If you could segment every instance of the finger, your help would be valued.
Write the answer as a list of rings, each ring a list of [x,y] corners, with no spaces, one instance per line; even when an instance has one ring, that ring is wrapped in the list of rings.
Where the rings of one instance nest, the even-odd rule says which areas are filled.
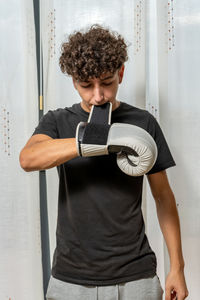
[[[171,289],[165,289],[165,300],[172,300],[171,295]]]

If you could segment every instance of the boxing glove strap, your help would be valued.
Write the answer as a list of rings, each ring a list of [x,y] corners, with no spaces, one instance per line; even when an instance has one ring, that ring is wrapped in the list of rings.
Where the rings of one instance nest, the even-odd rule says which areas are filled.
[[[92,108],[89,115],[88,122],[80,122],[77,127],[76,134],[76,138],[77,148],[80,156],[86,156],[95,155],[108,154],[107,149],[107,142],[109,130],[111,126],[110,123],[111,123],[112,103],[108,102],[100,106],[92,106]]]
[[[110,124],[111,124],[111,119],[112,107],[112,103],[110,102],[108,102],[102,105],[98,106],[93,105],[91,111],[89,115],[88,122],[88,123],[105,124],[103,125]]]
[[[87,144],[106,145],[107,141],[108,134],[110,127],[112,107],[112,103],[108,102],[102,105],[98,106],[94,105],[91,110],[88,120],[88,123],[85,123],[85,129],[83,133],[83,137],[81,141],[82,144]]]
[[[111,125],[106,124],[106,125],[103,124],[89,123],[85,126],[84,135],[82,141],[83,144],[93,144],[106,145],[107,143],[108,133]]]

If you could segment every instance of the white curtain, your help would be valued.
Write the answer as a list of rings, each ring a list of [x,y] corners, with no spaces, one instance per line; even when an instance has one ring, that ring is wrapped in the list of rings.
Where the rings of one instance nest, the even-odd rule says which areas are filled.
[[[199,256],[200,248],[200,205],[199,201],[200,197],[200,181],[198,175],[200,168],[199,154],[200,150],[200,142],[199,138],[200,124],[199,120],[200,112],[200,105],[199,100],[200,88],[199,84],[200,74],[200,60],[199,56],[200,48],[200,4],[198,0],[186,1],[160,1],[150,0],[148,8],[147,21],[149,36],[147,48],[147,61],[148,69],[146,81],[147,83],[147,107],[151,108],[155,115],[155,110],[159,111],[160,123],[169,144],[177,165],[168,171],[169,179],[175,196],[181,224],[183,251],[186,265],[185,270],[187,284],[190,293],[188,299],[195,300],[199,300],[200,264],[200,260]],[[147,217],[149,215],[149,222],[147,228],[152,246],[157,245],[158,250],[158,240],[156,243],[156,237],[158,233],[155,229],[151,216],[153,212],[152,205],[148,203]],[[157,252],[159,260],[163,262],[164,269],[160,272],[164,284],[164,278],[169,270],[169,260],[165,244],[162,250],[162,244],[160,239],[160,251]]]
[[[177,167],[172,170],[170,174],[171,183],[176,196],[177,205],[181,221],[183,248],[186,264],[185,270],[190,294],[189,299],[194,300],[199,299],[200,287],[199,289],[200,275],[200,259],[199,255],[200,249],[200,182],[198,174],[200,170],[200,162],[199,158],[200,146],[199,131],[200,133],[200,104],[199,100],[200,88],[199,84],[200,76],[200,59],[199,55],[200,49],[200,4],[198,0],[184,1],[170,1],[167,10],[164,6],[160,7],[159,24],[158,28],[163,28],[163,32],[159,31],[160,40],[159,47],[159,72],[160,114],[161,124],[166,133],[176,160]]]
[[[0,164],[1,168],[0,177],[0,279],[0,299],[5,300],[43,300],[40,228],[39,195],[39,186],[38,173],[26,173],[19,167],[19,153],[27,140],[31,135],[38,121],[38,104],[37,77],[35,47],[35,36],[33,12],[33,4],[31,0],[16,0],[6,1],[0,0],[0,7],[0,88],[1,92],[0,101]]]
[[[60,46],[68,34],[91,24],[97,23],[107,26],[123,35],[127,42],[131,44],[129,48],[129,60],[126,64],[125,77],[118,94],[118,99],[139,107],[148,109],[157,119],[161,125],[177,165],[177,166],[168,170],[169,181],[175,194],[181,222],[183,250],[186,264],[185,271],[190,294],[188,299],[199,300],[200,264],[199,254],[200,250],[199,234],[200,230],[200,215],[199,205],[200,187],[198,175],[200,164],[198,157],[200,146],[199,135],[200,123],[198,119],[200,111],[199,97],[199,82],[200,64],[199,53],[200,43],[199,39],[200,33],[200,4],[198,0],[184,1],[165,0],[161,1],[151,0],[147,1],[127,0],[122,1],[88,0],[83,1],[73,0],[65,1],[45,0],[42,7],[43,22],[42,26],[44,57],[45,110],[68,106],[81,100],[73,87],[71,79],[61,73],[58,63],[60,52]],[[144,191],[143,211],[145,217],[147,234],[151,245],[158,259],[158,274],[164,287],[165,277],[169,269],[169,263],[165,245],[161,234],[156,216],[155,205],[147,184],[145,184]],[[49,216],[51,249],[51,258],[55,245],[55,235],[58,179],[55,169],[47,171]]]

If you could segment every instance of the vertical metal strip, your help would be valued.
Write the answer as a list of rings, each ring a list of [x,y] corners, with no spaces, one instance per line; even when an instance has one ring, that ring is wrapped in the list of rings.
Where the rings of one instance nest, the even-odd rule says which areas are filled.
[[[39,109],[43,111],[43,97],[44,96],[40,95],[39,108]]]
[[[50,258],[49,235],[48,213],[47,202],[46,176],[45,171],[39,171],[40,206],[40,212],[41,234],[42,262],[43,276],[43,280],[44,300],[46,293],[47,289],[51,271]],[[41,24],[40,20],[41,16],[40,11],[40,0],[33,0],[34,13],[35,27],[36,49],[37,66],[38,88],[39,116],[39,120],[43,115],[43,61],[42,57],[43,57],[41,36]]]

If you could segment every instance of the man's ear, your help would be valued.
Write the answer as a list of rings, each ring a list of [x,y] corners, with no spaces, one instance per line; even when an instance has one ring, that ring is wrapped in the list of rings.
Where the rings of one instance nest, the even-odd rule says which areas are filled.
[[[118,72],[119,78],[119,83],[121,83],[123,78],[125,66],[124,67],[124,63],[119,70]]]

